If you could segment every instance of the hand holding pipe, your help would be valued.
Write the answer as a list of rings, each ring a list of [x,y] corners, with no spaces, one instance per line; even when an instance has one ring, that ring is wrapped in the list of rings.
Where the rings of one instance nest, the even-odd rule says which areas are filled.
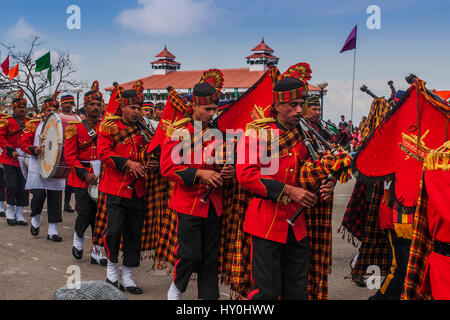
[[[286,220],[289,225],[294,226],[294,224],[297,219],[307,208],[305,207],[301,207],[296,213],[296,214],[289,219]],[[336,179],[335,175],[329,174],[326,180],[325,184],[326,184],[331,181],[335,181]],[[323,184],[321,184],[314,192],[315,195],[319,195],[320,191],[320,189]]]

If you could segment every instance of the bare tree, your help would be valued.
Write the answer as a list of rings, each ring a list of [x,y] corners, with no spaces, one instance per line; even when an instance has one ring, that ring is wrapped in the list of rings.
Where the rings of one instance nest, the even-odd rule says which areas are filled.
[[[0,43],[7,51],[10,57],[10,64],[19,63],[19,75],[11,80],[1,72],[0,81],[7,85],[6,88],[10,90],[16,90],[23,89],[24,93],[35,112],[38,112],[40,101],[45,96],[52,96],[55,91],[68,92],[72,93],[75,87],[80,86],[82,83],[71,78],[76,71],[72,62],[73,59],[69,53],[58,50],[54,50],[57,54],[58,58],[56,62],[51,61],[52,83],[47,80],[47,70],[40,72],[35,72],[35,61],[36,59],[35,54],[44,43],[37,35],[32,37],[28,43],[29,45],[27,50],[21,51],[17,50],[14,44],[8,45],[4,43]]]

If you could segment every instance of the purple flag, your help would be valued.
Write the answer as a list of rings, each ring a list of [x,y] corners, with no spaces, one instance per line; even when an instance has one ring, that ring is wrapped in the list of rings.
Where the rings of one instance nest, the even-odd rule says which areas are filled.
[[[345,43],[340,52],[341,53],[345,51],[351,50],[356,48],[356,42],[357,28],[357,24],[352,30],[347,38]]]

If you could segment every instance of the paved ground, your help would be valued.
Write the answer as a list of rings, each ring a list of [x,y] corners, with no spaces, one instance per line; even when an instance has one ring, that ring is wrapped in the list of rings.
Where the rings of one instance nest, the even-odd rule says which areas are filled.
[[[60,234],[63,238],[63,242],[55,243],[46,239],[47,224],[45,214],[39,236],[34,238],[29,231],[29,226],[7,226],[5,218],[0,218],[0,288],[0,300],[11,299],[50,299],[56,289],[66,285],[67,280],[71,273],[66,273],[69,267],[75,265],[81,269],[81,280],[105,280],[106,268],[96,265],[91,265],[89,257],[86,253],[82,261],[76,261],[71,254],[74,221],[76,214],[63,212],[63,222],[59,228]],[[329,278],[329,298],[336,300],[360,300],[367,299],[374,291],[358,287],[346,278],[349,274],[349,262],[356,254],[358,250],[340,238],[336,231],[339,226],[354,184],[350,183],[345,185],[338,185],[336,189],[333,214],[333,268]],[[131,299],[166,299],[166,294],[171,282],[172,277],[163,271],[154,271],[150,260],[144,260],[139,268],[135,273],[135,280],[143,289],[145,293],[140,296],[129,295]],[[183,298],[190,299],[197,299],[196,283],[191,283]],[[226,287],[220,287],[221,299],[229,299],[230,290]],[[29,222],[29,207],[25,215]],[[88,251],[88,239],[85,244],[85,251]]]

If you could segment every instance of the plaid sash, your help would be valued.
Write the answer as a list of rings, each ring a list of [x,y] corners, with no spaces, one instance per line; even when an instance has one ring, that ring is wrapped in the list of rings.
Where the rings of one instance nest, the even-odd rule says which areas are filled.
[[[123,142],[129,138],[131,138],[137,135],[140,135],[140,131],[138,127],[136,126],[130,126],[123,130],[122,130],[115,134],[113,136],[114,145],[116,145]]]

